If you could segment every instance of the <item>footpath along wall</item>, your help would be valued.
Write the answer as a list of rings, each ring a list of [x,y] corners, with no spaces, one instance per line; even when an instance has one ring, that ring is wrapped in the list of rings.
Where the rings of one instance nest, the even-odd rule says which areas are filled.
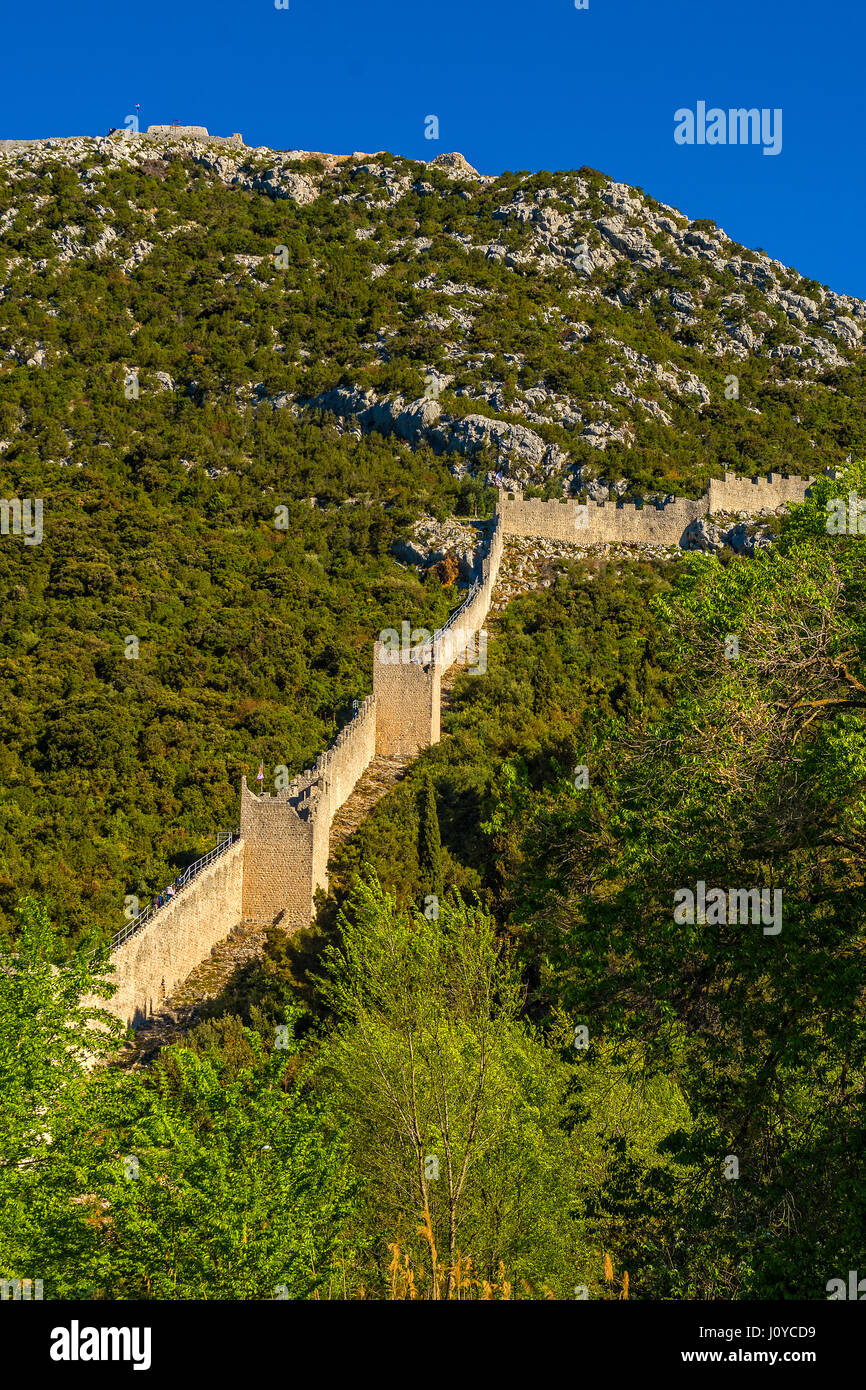
[[[213,947],[226,937],[241,920],[244,865],[244,846],[242,841],[236,841],[225,853],[204,868],[192,882],[113,952],[115,994],[110,1001],[91,1000],[90,1004],[104,1007],[127,1025],[135,1026],[145,1021],[209,954]]]
[[[713,480],[700,500],[678,499],[663,505],[601,503],[581,508],[573,501],[537,501],[500,490],[497,511],[484,547],[479,579],[442,629],[411,641],[373,643],[373,691],[327,751],[279,793],[256,795],[242,778],[240,838],[114,951],[118,992],[106,1007],[130,1025],[143,1021],[242,920],[281,924],[288,931],[310,925],[317,888],[327,889],[332,821],[375,756],[413,756],[440,739],[441,677],[456,660],[475,666],[487,640],[484,629],[507,535],[544,537],[583,545],[604,542],[678,545],[687,526],[698,517],[718,512],[753,513],[803,499],[810,480],[776,474],[753,480],[726,473],[722,481]]]

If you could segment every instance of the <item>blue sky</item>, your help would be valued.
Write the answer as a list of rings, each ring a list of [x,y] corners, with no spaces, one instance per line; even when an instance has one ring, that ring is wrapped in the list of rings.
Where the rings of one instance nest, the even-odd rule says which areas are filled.
[[[146,5],[45,0],[36,9],[23,5],[5,20],[0,109],[0,137],[104,133],[141,104],[142,123],[195,122],[220,135],[240,131],[248,143],[344,153],[385,149],[419,159],[458,149],[482,172],[594,167],[694,216],[714,218],[732,238],[758,248],[841,292],[866,297],[864,10],[861,0],[729,0],[725,5],[696,0],[592,0],[580,11],[571,0],[401,0],[293,0],[281,11],[269,0],[180,0]],[[765,156],[760,146],[676,145],[673,113],[701,101],[710,106],[783,109],[781,153]],[[426,116],[439,117],[439,141],[424,139]]]

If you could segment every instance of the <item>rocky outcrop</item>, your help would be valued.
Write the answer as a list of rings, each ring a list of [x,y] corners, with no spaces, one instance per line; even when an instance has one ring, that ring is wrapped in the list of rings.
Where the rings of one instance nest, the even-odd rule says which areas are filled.
[[[479,532],[474,526],[449,518],[441,523],[431,516],[423,515],[411,527],[411,539],[398,542],[394,547],[394,552],[399,560],[425,570],[451,558],[455,561],[456,575],[462,582],[471,582],[476,576],[480,541]]]
[[[828,290],[767,256],[736,245],[713,222],[695,222],[637,190],[588,170],[529,180],[482,176],[456,151],[413,162],[379,154],[328,155],[215,143],[203,128],[153,128],[143,136],[13,142],[0,159],[8,197],[0,228],[15,238],[45,229],[52,241],[38,258],[9,254],[0,261],[0,295],[26,293],[22,282],[75,261],[105,259],[132,277],[165,240],[197,226],[178,217],[171,226],[150,207],[132,204],[136,228],[125,233],[101,187],[107,171],[133,169],[160,181],[194,165],[206,181],[306,207],[325,196],[340,214],[353,271],[374,286],[370,299],[383,308],[366,343],[347,335],[345,360],[334,360],[330,381],[376,380],[365,371],[403,355],[424,373],[416,344],[436,338],[438,367],[448,371],[450,411],[434,398],[386,400],[349,386],[314,401],[356,430],[376,429],[449,455],[452,474],[499,472],[518,487],[544,486],[560,474],[564,490],[574,461],[613,452],[621,472],[623,451],[651,446],[659,458],[671,458],[673,433],[707,434],[697,418],[706,406],[729,411],[726,372],[749,358],[748,395],[736,409],[759,416],[762,391],[804,386],[855,398],[860,385],[847,372],[862,368],[866,304]],[[289,274],[254,235],[248,247],[226,255],[220,282],[257,295],[281,275],[287,295],[306,295],[309,274],[324,274],[332,252],[322,243]],[[89,216],[80,225],[45,218],[40,165],[59,158],[77,171]],[[496,348],[495,315],[511,313],[514,276],[533,285],[532,336]],[[233,387],[233,405],[296,409],[304,384],[285,390],[285,373],[253,399],[245,388]],[[833,436],[804,424],[819,466],[838,452]],[[435,206],[447,177],[449,199],[466,199],[474,216],[452,219]],[[296,343],[281,364],[303,372],[310,353]],[[168,357],[158,364],[185,386],[183,364]],[[29,362],[34,345],[21,341],[5,352]],[[285,353],[285,344],[267,339],[258,348]],[[608,483],[601,480],[590,496],[603,500]],[[402,203],[405,217],[379,216]],[[420,201],[430,225],[417,220]],[[800,447],[796,466],[808,467]],[[846,368],[841,388],[834,374]]]
[[[430,162],[431,167],[443,169],[453,178],[464,179],[478,179],[482,177],[459,152],[441,153]]]
[[[438,401],[426,397],[407,402],[400,396],[389,399],[378,398],[373,392],[341,387],[302,403],[340,416],[353,418],[364,431],[374,429],[386,434],[394,434],[411,444],[426,441],[439,453],[454,452],[472,458],[486,445],[498,454],[501,471],[518,481],[527,470],[531,474],[538,469],[549,474],[560,471],[568,462],[567,455],[555,445],[546,443],[541,436],[526,427],[472,414],[460,418],[444,414]]]
[[[732,525],[727,525],[723,522],[714,522],[705,517],[700,517],[689,525],[683,535],[681,544],[683,549],[703,551],[707,553],[718,553],[727,547],[737,555],[753,556],[756,551],[772,546],[773,532],[767,524],[751,520],[738,520]]]

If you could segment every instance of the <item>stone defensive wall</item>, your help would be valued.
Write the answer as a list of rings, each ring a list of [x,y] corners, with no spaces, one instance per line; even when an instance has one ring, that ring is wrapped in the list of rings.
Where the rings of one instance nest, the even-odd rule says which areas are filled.
[[[213,946],[226,937],[241,920],[244,873],[244,843],[237,840],[226,852],[206,867],[192,883],[113,953],[114,977],[117,991],[110,1001],[91,999],[89,1003],[106,1009],[126,1024],[134,1026],[145,1021],[209,953]]]
[[[465,653],[468,645],[472,644],[474,634],[482,630],[490,605],[494,586],[496,582],[504,544],[504,530],[501,515],[497,512],[482,560],[480,578],[465,600],[454,612],[443,627],[434,636],[434,646],[437,660],[444,671]]]
[[[740,513],[754,513],[764,509],[773,510],[783,505],[803,502],[807,491],[814,478],[805,479],[798,476],[769,473],[766,478],[758,476],[752,478],[739,476],[731,472],[725,472],[723,481],[711,479],[708,488],[708,510],[711,515],[721,512]]]
[[[327,889],[332,820],[376,755],[414,754],[440,739],[440,678],[455,660],[477,660],[478,632],[486,617],[502,551],[503,529],[499,516],[495,517],[475,585],[442,629],[403,649],[396,663],[380,660],[382,643],[374,643],[374,689],[327,751],[280,792],[256,795],[242,778],[240,838],[114,951],[117,993],[105,1007],[128,1024],[136,1025],[149,1017],[216,945],[243,920],[280,924],[289,931],[309,925],[314,912],[316,889]]]
[[[222,137],[210,135],[206,127],[193,126],[149,125],[146,134],[139,132],[139,138],[175,139],[180,140],[193,140],[210,145],[237,148],[244,148],[244,142],[241,134],[235,133],[228,137]]]
[[[272,923],[276,918],[287,927],[307,926],[312,916],[316,889],[327,889],[331,823],[376,755],[412,755],[440,740],[440,677],[456,661],[477,660],[478,636],[488,612],[503,547],[503,528],[499,516],[494,519],[477,582],[443,628],[412,645],[409,624],[405,624],[407,641],[396,654],[378,640],[373,647],[373,690],[330,749],[286,788],[276,793],[257,795],[241,780],[241,841],[246,847],[243,890],[243,917]]]
[[[327,888],[331,822],[375,756],[412,756],[440,740],[440,679],[455,661],[485,669],[478,657],[486,650],[484,629],[506,536],[537,536],[576,544],[615,541],[673,546],[679,544],[685,528],[698,517],[717,512],[752,513],[803,500],[811,479],[774,475],[754,480],[727,473],[722,481],[713,480],[699,500],[679,498],[661,504],[608,502],[583,506],[572,500],[536,501],[502,489],[483,552],[479,576],[463,602],[436,633],[412,632],[404,621],[397,646],[376,640],[373,655],[373,690],[330,748],[280,792],[256,795],[242,778],[240,838],[117,948],[114,955],[118,992],[107,1007],[126,1023],[143,1022],[242,919],[279,924],[289,931],[310,925],[316,890]]]
[[[670,546],[680,545],[686,528],[700,517],[723,512],[752,514],[803,500],[812,478],[773,474],[766,477],[744,478],[727,471],[723,481],[712,480],[700,499],[676,498],[666,502],[627,502],[610,500],[598,503],[580,504],[571,499],[538,500],[524,498],[521,492],[499,488],[498,508],[506,535],[541,537],[572,544],[625,543]]]
[[[241,788],[241,841],[246,847],[243,887],[243,918],[271,923],[278,917],[288,927],[308,925],[313,914],[316,889],[328,887],[327,865],[330,855],[330,827],[335,816],[376,754],[376,699],[369,695],[329,750],[320,756],[314,767],[300,774],[287,788],[273,794],[254,794],[243,777]]]
[[[440,630],[413,645],[407,640],[396,653],[379,640],[374,645],[374,693],[376,700],[376,751],[386,756],[415,755],[423,748],[439,742],[440,733],[441,677],[455,661],[477,666],[483,630],[498,572],[504,541],[502,517],[496,513],[481,565],[481,574],[466,598]],[[407,639],[409,624],[404,624]]]
[[[668,546],[678,545],[685,529],[695,520],[708,512],[705,500],[678,499],[664,504],[611,501],[581,504],[571,499],[554,500],[524,499],[519,490],[509,495],[502,490],[500,494],[499,505],[506,535],[540,537],[577,545],[588,545],[605,542],[641,543]]]

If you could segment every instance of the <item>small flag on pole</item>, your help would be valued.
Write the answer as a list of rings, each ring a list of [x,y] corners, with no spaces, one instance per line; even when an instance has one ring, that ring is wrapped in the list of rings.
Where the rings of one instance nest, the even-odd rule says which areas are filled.
[[[260,762],[260,766],[255,780],[260,783],[263,783],[264,779],[263,762],[264,761]]]

